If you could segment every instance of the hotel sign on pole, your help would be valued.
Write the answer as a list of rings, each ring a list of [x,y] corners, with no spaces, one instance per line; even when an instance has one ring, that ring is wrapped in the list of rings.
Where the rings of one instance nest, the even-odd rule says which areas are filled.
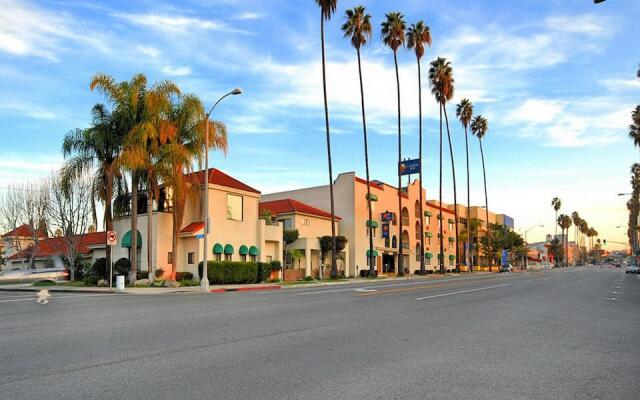
[[[383,223],[382,226],[382,238],[389,238],[389,224],[387,223]]]
[[[393,213],[387,211],[381,214],[381,220],[384,221],[392,221],[393,219]]]
[[[405,175],[418,174],[420,170],[420,159],[409,159],[403,161],[399,163],[399,171],[400,175]]]

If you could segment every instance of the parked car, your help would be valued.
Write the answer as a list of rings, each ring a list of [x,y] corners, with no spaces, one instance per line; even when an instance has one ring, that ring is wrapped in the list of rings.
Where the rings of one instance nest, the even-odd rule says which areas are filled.
[[[628,264],[625,270],[625,273],[636,273],[636,274],[640,273],[640,268],[636,265],[630,264],[629,266]]]
[[[68,270],[61,268],[45,268],[43,269],[30,269],[26,270],[16,269],[8,270],[0,272],[0,284],[19,283],[29,283],[45,281],[50,281],[54,282],[59,281],[64,281],[68,279]]]

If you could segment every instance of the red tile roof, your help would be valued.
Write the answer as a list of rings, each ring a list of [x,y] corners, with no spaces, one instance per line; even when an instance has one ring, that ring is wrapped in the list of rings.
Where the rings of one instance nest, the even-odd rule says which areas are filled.
[[[48,238],[38,242],[38,244],[30,247],[9,257],[8,260],[17,260],[27,258],[31,255],[35,246],[35,258],[43,258],[65,254],[67,250],[67,242],[64,237],[54,237],[52,238]],[[83,235],[80,240],[76,245],[77,253],[87,255],[90,251],[89,246],[106,245],[106,232],[94,232]]]
[[[27,224],[24,224],[2,235],[2,238],[9,237],[33,237],[34,230]],[[38,238],[47,238],[47,233],[42,231],[38,231]]]
[[[257,190],[230,176],[215,168],[208,169],[208,183],[249,192],[260,194],[260,191]],[[187,175],[187,179],[191,180],[192,183],[203,184],[204,180],[204,171],[197,171],[199,172],[194,172]]]
[[[193,233],[198,231],[202,229],[204,229],[204,222],[202,221],[196,221],[198,222],[193,222],[181,229],[180,233]]]
[[[284,213],[300,213],[331,219],[331,214],[320,209],[311,206],[293,199],[284,199],[280,200],[259,202],[259,212],[261,215],[268,210],[275,216]],[[335,215],[335,220],[339,221],[341,218]]]

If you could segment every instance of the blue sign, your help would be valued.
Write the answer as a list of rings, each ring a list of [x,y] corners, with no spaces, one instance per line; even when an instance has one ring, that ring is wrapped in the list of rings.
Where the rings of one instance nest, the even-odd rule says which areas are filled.
[[[200,239],[204,239],[205,235],[203,234],[199,234],[194,236],[196,237],[194,238]]]
[[[507,266],[508,264],[508,254],[507,250],[504,250],[503,248],[502,252],[501,263],[503,266]]]
[[[387,223],[383,223],[382,226],[382,238],[389,238],[389,224]]]
[[[411,159],[409,160],[405,160],[399,163],[399,171],[400,175],[404,175],[417,174],[420,172],[420,159]]]
[[[384,221],[392,221],[394,216],[392,212],[389,212],[387,211],[381,214],[381,220]]]

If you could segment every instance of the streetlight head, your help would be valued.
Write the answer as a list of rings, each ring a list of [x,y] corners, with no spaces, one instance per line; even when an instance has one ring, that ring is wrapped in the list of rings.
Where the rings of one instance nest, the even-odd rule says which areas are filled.
[[[603,2],[607,0],[593,0],[594,4],[598,4]]]
[[[238,95],[242,94],[242,89],[240,88],[234,88],[231,93],[233,95]]]

